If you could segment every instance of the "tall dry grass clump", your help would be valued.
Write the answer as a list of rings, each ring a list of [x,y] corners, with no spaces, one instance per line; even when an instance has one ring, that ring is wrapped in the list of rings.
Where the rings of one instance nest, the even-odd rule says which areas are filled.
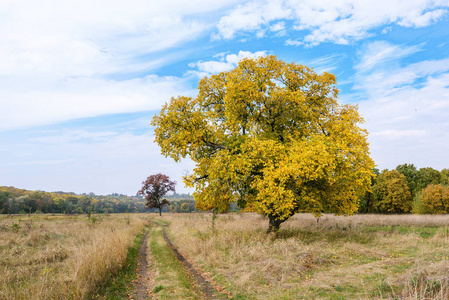
[[[6,218],[0,220],[0,280],[0,299],[85,299],[120,269],[127,257],[128,249],[132,244],[136,235],[142,231],[147,222],[141,215],[113,215],[95,219],[95,223],[86,217],[70,216],[41,216],[25,216]]]
[[[268,220],[256,214],[236,214],[218,215],[212,230],[212,216],[208,214],[174,214],[163,217],[171,222],[170,228],[174,241],[184,255],[198,266],[206,270],[214,279],[235,296],[241,295],[255,299],[325,299],[329,298],[386,299],[392,298],[407,299],[448,299],[449,261],[449,216],[403,215],[357,215],[349,217],[325,215],[318,219],[309,214],[298,214],[283,224],[277,237],[266,234]]]

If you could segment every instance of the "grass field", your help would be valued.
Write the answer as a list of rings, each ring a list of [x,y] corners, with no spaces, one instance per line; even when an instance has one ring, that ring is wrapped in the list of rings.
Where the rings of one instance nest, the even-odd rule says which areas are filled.
[[[127,259],[129,246],[131,247],[135,238],[144,228],[147,223],[141,215],[126,215],[122,214],[103,217],[95,216],[89,219],[85,216],[58,216],[42,215],[0,216],[0,299],[86,299],[91,297],[120,270]]]
[[[162,225],[170,225],[166,229],[172,241],[182,254],[221,290],[220,298],[241,299],[449,299],[449,216],[383,215],[358,215],[350,217],[322,216],[319,220],[308,214],[299,214],[283,224],[277,237],[265,234],[269,221],[255,214],[229,214],[217,216],[212,230],[212,215],[205,213],[166,214],[161,217],[151,214],[122,214],[89,218],[85,216],[58,216],[42,215],[0,216],[0,299],[127,299],[134,288],[131,282],[120,279],[124,276],[132,279],[133,269],[126,267],[130,260],[136,261],[137,249],[150,219],[152,224],[147,243],[152,295],[153,299],[203,299],[192,280],[168,247],[162,235]]]
[[[215,221],[215,232],[211,227],[211,214],[185,214],[183,215],[166,215],[164,219],[171,222],[170,228],[175,242],[184,255],[206,271],[212,279],[225,288],[236,299],[431,299],[449,299],[449,216],[381,215],[360,215],[349,217],[337,217],[330,215],[325,215],[318,220],[309,214],[300,214],[283,224],[277,238],[266,234],[268,220],[254,214],[238,214],[220,215]]]

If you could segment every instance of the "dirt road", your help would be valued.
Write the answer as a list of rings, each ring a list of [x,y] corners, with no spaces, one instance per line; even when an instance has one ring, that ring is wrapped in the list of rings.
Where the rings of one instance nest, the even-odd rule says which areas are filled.
[[[151,222],[153,230],[157,227],[161,227],[164,239],[167,245],[173,252],[176,258],[182,265],[191,281],[192,285],[197,291],[196,295],[200,294],[200,298],[205,299],[224,299],[228,297],[226,295],[216,290],[209,280],[204,277],[201,272],[194,267],[178,250],[176,246],[171,241],[167,233],[168,225],[155,221]],[[140,249],[138,261],[138,277],[136,291],[134,299],[138,300],[151,299],[157,299],[157,295],[153,294],[155,271],[151,270],[148,262],[151,261],[151,255],[148,246],[148,240],[151,230],[145,234],[145,236],[142,242]]]

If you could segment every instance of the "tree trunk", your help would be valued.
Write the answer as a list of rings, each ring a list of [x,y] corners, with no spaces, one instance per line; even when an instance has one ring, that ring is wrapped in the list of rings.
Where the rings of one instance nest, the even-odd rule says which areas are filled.
[[[278,219],[274,216],[268,216],[269,218],[269,226],[267,232],[267,234],[273,232],[277,233],[279,231],[280,225],[283,221],[282,221]]]
[[[162,209],[163,208],[159,207],[159,213],[161,217],[161,213]]]

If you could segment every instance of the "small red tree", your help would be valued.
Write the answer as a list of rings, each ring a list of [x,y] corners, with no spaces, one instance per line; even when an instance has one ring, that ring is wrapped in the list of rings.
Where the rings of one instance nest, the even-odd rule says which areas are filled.
[[[146,180],[142,182],[142,187],[137,194],[144,196],[147,202],[146,205],[149,208],[158,208],[161,216],[162,206],[169,205],[169,201],[165,199],[160,200],[167,192],[171,191],[175,191],[176,182],[170,180],[168,176],[160,173],[153,175],[149,176]]]

